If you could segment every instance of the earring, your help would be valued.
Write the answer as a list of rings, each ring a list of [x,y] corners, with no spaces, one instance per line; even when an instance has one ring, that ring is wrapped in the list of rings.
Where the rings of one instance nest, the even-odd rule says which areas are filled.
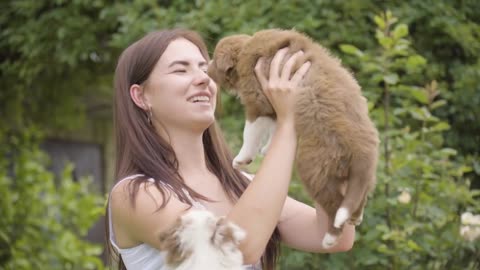
[[[152,114],[152,110],[150,105],[148,105],[147,118],[148,123],[151,125],[153,125],[152,122],[153,115]]]

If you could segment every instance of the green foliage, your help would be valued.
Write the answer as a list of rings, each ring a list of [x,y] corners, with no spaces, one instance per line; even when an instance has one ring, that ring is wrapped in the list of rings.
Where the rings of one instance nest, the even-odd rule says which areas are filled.
[[[444,84],[433,81],[423,86],[419,86],[426,79],[421,75],[428,66],[428,62],[411,48],[406,24],[398,23],[390,12],[373,17],[377,26],[376,37],[380,48],[369,51],[361,51],[354,46],[346,44],[341,46],[342,51],[359,60],[360,68],[357,74],[371,105],[371,114],[382,135],[382,153],[377,175],[378,181],[376,191],[368,203],[363,224],[357,228],[358,235],[354,249],[347,254],[339,254],[318,256],[293,252],[284,257],[282,261],[282,269],[313,269],[316,264],[328,269],[476,269],[479,265],[480,244],[466,241],[460,237],[460,214],[467,211],[479,212],[480,208],[478,198],[480,193],[469,189],[470,181],[464,177],[464,173],[473,169],[456,161],[457,150],[446,147],[442,134],[451,127],[447,122],[432,114],[447,103],[441,98]]]
[[[0,100],[1,104],[0,113],[4,121],[0,122],[0,130],[20,130],[32,124],[48,129],[73,129],[84,123],[84,114],[88,107],[93,107],[103,100],[101,93],[108,92],[110,98],[111,86],[101,87],[111,83],[111,75],[105,80],[104,74],[111,73],[111,48],[107,48],[106,43],[110,36],[114,21],[100,14],[106,3],[100,0],[92,2],[88,1],[3,1],[0,5],[0,47],[2,58],[0,65],[1,83]]]
[[[480,125],[475,117],[480,114],[480,67],[480,30],[478,13],[480,2],[476,1],[374,1],[370,0],[348,1],[323,0],[319,1],[233,1],[214,0],[180,1],[155,1],[135,0],[127,2],[113,2],[104,0],[86,1],[3,1],[0,5],[0,48],[2,52],[2,60],[0,64],[1,85],[0,100],[2,105],[0,112],[7,121],[0,124],[12,128],[21,128],[24,121],[41,124],[49,128],[74,129],[84,123],[84,112],[90,113],[102,106],[108,108],[110,102],[112,73],[119,52],[136,39],[148,32],[163,28],[186,27],[200,32],[212,49],[220,37],[235,33],[251,33],[264,28],[294,28],[305,33],[340,55],[339,44],[353,44],[364,51],[375,48],[375,33],[372,18],[380,11],[390,9],[409,25],[413,45],[429,63],[429,68],[424,70],[426,78],[439,80],[448,85],[444,98],[450,104],[434,112],[449,122],[452,128],[445,133],[448,145],[474,157],[478,160],[478,146],[480,142]],[[359,63],[353,58],[344,57],[344,62],[354,70],[359,69]],[[236,101],[227,95],[225,107],[235,106]],[[405,29],[398,29],[397,35],[404,34]],[[240,114],[242,110],[236,110],[235,114]]]
[[[46,157],[36,146],[37,144],[26,136],[20,137],[9,137],[11,147],[6,151],[2,151],[2,156],[9,156],[8,162],[3,160],[0,169],[0,211],[2,215],[0,222],[0,269],[104,269],[103,263],[99,257],[103,250],[101,246],[89,243],[84,238],[93,224],[104,212],[103,197],[91,192],[90,179],[83,179],[77,182],[72,179],[72,166],[67,167],[60,178],[56,182],[54,175],[46,170]]]
[[[368,98],[372,117],[381,131],[383,147],[378,174],[378,188],[368,206],[364,224],[358,228],[358,238],[354,250],[346,254],[320,255],[285,250],[281,263],[281,269],[380,269],[472,269],[478,265],[478,244],[468,243],[458,237],[459,215],[464,211],[478,212],[478,194],[469,190],[469,178],[480,176],[479,148],[480,140],[480,39],[480,1],[376,1],[370,0],[348,1],[323,0],[237,1],[210,0],[182,1],[106,1],[23,0],[19,1],[0,1],[0,140],[2,156],[10,159],[1,160],[0,209],[5,218],[0,219],[1,267],[26,268],[11,259],[12,254],[23,254],[19,263],[29,263],[32,268],[63,269],[66,261],[79,268],[90,268],[76,259],[98,253],[95,247],[91,251],[77,238],[68,246],[59,240],[83,234],[94,215],[93,205],[75,207],[76,201],[62,196],[69,193],[70,198],[81,196],[85,184],[71,183],[65,175],[65,186],[53,186],[53,176],[46,172],[43,158],[32,144],[24,143],[31,132],[54,135],[57,130],[76,130],[85,124],[85,117],[98,117],[98,111],[107,112],[100,116],[110,122],[112,75],[119,52],[134,40],[148,32],[167,27],[186,27],[200,32],[212,51],[219,38],[234,33],[251,33],[264,28],[293,28],[306,33],[336,54],[355,74]],[[243,122],[243,109],[231,95],[222,94],[222,109],[217,114],[234,150],[240,147]],[[294,181],[290,191],[295,197],[309,201],[298,181]],[[398,196],[407,192],[413,197],[408,204],[399,203]],[[376,15],[388,8],[401,19],[399,24],[392,16]],[[10,234],[13,229],[24,232],[20,241],[13,241]],[[42,226],[28,219],[22,220],[24,215],[38,217]],[[58,212],[56,222],[44,213]],[[65,215],[78,218],[67,222]],[[26,189],[27,183],[36,187]],[[39,195],[49,199],[39,200]],[[35,240],[27,242],[27,236]]]

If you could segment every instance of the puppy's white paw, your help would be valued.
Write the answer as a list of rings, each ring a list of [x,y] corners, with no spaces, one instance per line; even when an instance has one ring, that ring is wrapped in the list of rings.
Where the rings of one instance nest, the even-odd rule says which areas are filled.
[[[350,217],[349,211],[347,208],[343,207],[342,207],[337,210],[337,211],[334,222],[334,227],[336,228],[340,228]]]
[[[331,233],[326,233],[323,239],[322,243],[322,247],[326,249],[330,248],[337,244],[338,237],[330,234]]]
[[[238,156],[233,160],[232,164],[234,168],[239,169],[243,168],[245,167],[251,163],[253,159],[248,157],[242,157]]]
[[[264,146],[263,146],[260,151],[260,154],[263,156],[265,156],[268,150],[269,146],[268,144]]]

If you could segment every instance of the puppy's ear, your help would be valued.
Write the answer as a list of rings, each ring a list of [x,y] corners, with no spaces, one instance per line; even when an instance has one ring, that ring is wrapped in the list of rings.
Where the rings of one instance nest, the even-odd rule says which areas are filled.
[[[167,252],[166,261],[167,265],[172,266],[178,265],[191,255],[191,251],[187,250],[184,250],[180,239],[177,234],[183,230],[185,224],[182,223],[182,219],[178,218],[175,224],[164,232],[160,234],[159,238],[160,244],[159,250]]]
[[[225,74],[229,73],[236,63],[236,55],[232,54],[234,53],[227,54],[229,53],[226,53],[216,59],[216,64],[217,70]]]
[[[216,49],[219,53],[216,57],[216,65],[218,70],[222,72],[226,73],[236,66],[235,65],[238,61],[239,56],[246,42],[252,37],[248,35],[234,35],[225,38],[221,40],[218,44]]]
[[[179,246],[179,241],[177,236],[177,232],[182,229],[180,220],[177,220],[175,224],[170,228],[163,232],[159,235],[160,246],[160,250],[165,250],[169,251],[177,249]]]

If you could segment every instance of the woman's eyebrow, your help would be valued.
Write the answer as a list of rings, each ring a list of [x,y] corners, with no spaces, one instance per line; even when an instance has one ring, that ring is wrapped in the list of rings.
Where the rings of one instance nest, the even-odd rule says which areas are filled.
[[[184,66],[188,66],[189,64],[187,61],[179,60],[175,61],[174,61],[168,66],[169,68],[177,64],[184,65]]]
[[[181,60],[177,60],[175,61],[174,61],[168,66],[169,68],[177,64],[178,64],[182,65],[187,66],[191,64],[187,61]],[[200,63],[199,61],[199,66],[203,66],[207,65],[207,62],[205,61],[201,61]]]

